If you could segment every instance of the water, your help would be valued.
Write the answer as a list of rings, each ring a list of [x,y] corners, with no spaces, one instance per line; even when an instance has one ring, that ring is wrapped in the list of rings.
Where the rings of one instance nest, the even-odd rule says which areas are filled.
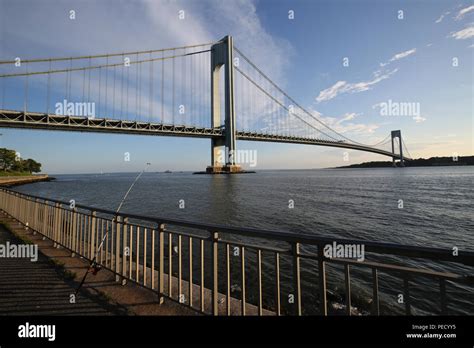
[[[303,232],[317,235],[424,246],[460,249],[474,251],[474,167],[427,167],[423,168],[337,169],[321,170],[261,171],[255,174],[224,176],[193,175],[189,173],[145,173],[130,194],[122,209],[123,212],[243,227],[252,227],[287,231],[297,234]],[[115,210],[137,173],[125,174],[55,175],[56,181],[24,185],[16,188],[21,192],[68,201],[73,198],[77,203]],[[438,292],[432,290],[433,283],[423,280],[415,284],[414,298],[419,297],[418,313],[423,314],[436,304]],[[395,278],[389,276],[381,279],[381,287],[394,293],[386,297],[387,307],[395,313],[404,306],[395,302],[398,284]],[[474,296],[456,298],[450,305],[454,313],[473,314]],[[369,298],[370,288],[366,289],[367,275],[360,273],[361,279],[353,285],[363,307],[364,297]],[[336,300],[342,290],[340,272],[334,269],[335,281],[328,289]],[[453,285],[451,289],[454,294],[468,288]],[[179,209],[179,200],[184,200],[185,208]],[[466,268],[454,265],[451,269],[462,270]],[[294,203],[294,208],[289,208],[291,199]],[[433,265],[437,269],[444,269],[438,265]]]

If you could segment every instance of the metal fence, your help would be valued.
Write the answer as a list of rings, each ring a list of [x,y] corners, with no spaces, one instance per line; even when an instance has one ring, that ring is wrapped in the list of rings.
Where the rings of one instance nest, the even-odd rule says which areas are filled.
[[[0,188],[0,209],[31,230],[53,241],[55,246],[69,249],[71,253],[89,260],[93,258],[103,236],[107,235],[104,246],[98,255],[97,263],[114,273],[118,282],[130,281],[157,292],[158,300],[169,299],[202,313],[217,315],[253,315],[404,314],[456,314],[460,305],[465,307],[459,314],[472,314],[474,287],[473,276],[474,252],[399,245],[359,240],[324,238],[308,234],[270,231],[228,227],[122,213],[24,194]],[[326,256],[324,248],[335,243],[345,246],[364,245],[365,260]],[[429,302],[423,298],[422,286],[426,288]],[[378,284],[382,281],[389,281],[382,287]]]

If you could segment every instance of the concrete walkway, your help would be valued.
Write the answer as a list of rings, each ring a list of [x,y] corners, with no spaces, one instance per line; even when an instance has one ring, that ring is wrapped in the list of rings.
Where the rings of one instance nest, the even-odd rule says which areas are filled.
[[[73,282],[64,279],[66,275],[60,266],[58,267],[42,254],[38,252],[38,259],[35,263],[26,258],[0,258],[0,315],[97,315],[126,314],[125,310],[109,304],[105,299],[101,299],[96,296],[84,296],[74,304],[70,304],[70,295],[75,291]],[[8,240],[12,244],[25,244],[17,238],[3,226],[0,224],[0,244],[5,245]]]
[[[54,248],[52,242],[32,232],[0,211],[0,222],[6,225],[8,229],[0,224],[0,244],[4,245],[7,241],[17,244],[28,242],[38,245],[38,262],[32,262],[28,259],[14,258],[0,258],[0,315],[161,315],[196,315],[196,312],[168,300],[163,304],[159,305],[155,293],[131,283],[123,286],[115,282],[114,274],[106,270],[101,271],[95,276],[89,275],[85,284],[76,299],[76,304],[70,303],[70,296],[74,293],[89,263],[78,257],[71,257],[71,253],[63,248]]]

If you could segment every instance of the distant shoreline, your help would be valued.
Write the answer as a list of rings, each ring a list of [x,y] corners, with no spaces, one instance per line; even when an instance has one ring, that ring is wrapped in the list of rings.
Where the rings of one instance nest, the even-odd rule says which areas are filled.
[[[458,166],[469,166],[474,165],[474,156],[459,156],[458,158],[448,157],[433,157],[426,159],[422,158],[405,161],[405,167],[435,167]],[[363,162],[363,163],[337,167],[332,169],[362,168],[382,168],[393,167],[393,161],[373,161],[371,162]]]
[[[42,175],[38,175],[18,176],[6,176],[0,177],[0,186],[6,187],[10,187],[15,186],[31,183],[39,182],[44,181],[50,181],[56,179],[46,174]]]

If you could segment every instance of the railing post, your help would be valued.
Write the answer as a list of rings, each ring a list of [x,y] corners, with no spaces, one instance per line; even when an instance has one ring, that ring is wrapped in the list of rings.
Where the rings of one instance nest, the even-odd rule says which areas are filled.
[[[49,207],[48,202],[46,199],[43,203],[43,225],[41,233],[43,234],[43,236],[47,235],[47,230],[49,217],[49,213],[48,209]]]
[[[72,217],[72,236],[71,234],[72,241],[71,239],[72,247],[72,252],[71,257],[74,257],[77,250],[76,251],[77,245],[77,209],[75,208],[73,208]]]
[[[164,276],[165,270],[165,225],[160,223],[158,227],[159,233],[160,244],[159,248],[160,248],[159,254],[160,259],[158,267],[159,267],[158,282],[158,301],[161,305],[164,301],[164,296],[163,296],[165,284]]]
[[[91,214],[90,227],[91,231],[90,235],[91,237],[89,242],[90,250],[90,254],[89,252],[90,258],[91,259],[93,259],[95,253],[95,249],[96,227],[96,211],[92,211]]]
[[[218,311],[218,255],[218,243],[219,237],[218,232],[213,232],[212,235],[212,272],[213,281],[212,302],[212,309],[213,315],[217,316],[219,312]]]
[[[55,248],[59,248],[58,239],[60,232],[60,212],[59,203],[55,203],[54,211],[53,234],[53,241],[54,241],[53,245]]]
[[[115,224],[115,268],[114,270],[116,274],[116,282],[120,282],[120,275],[119,277],[120,271],[120,253],[121,249],[120,240],[120,224],[121,218],[120,216],[116,216],[114,226]]]
[[[318,246],[318,267],[319,287],[320,307],[321,315],[327,316],[327,302],[326,279],[325,267],[324,254],[324,245],[320,244]]]
[[[126,245],[128,239],[127,238],[128,221],[128,217],[125,217],[123,221],[123,236],[122,241],[123,239],[122,256],[122,285],[126,285],[126,269],[127,271],[126,263],[127,259],[126,250],[127,246]],[[130,255],[131,246],[129,246],[128,254]],[[144,272],[146,272],[145,265],[144,263]]]
[[[38,200],[36,197],[34,200],[33,217],[32,229],[33,235],[36,235],[36,231],[38,226],[39,217],[38,216]]]
[[[300,259],[299,255],[300,251],[300,244],[297,242],[292,244],[293,264],[293,270],[294,288],[296,299],[296,314],[299,316],[303,315],[302,314],[301,303],[301,291],[300,268]]]

